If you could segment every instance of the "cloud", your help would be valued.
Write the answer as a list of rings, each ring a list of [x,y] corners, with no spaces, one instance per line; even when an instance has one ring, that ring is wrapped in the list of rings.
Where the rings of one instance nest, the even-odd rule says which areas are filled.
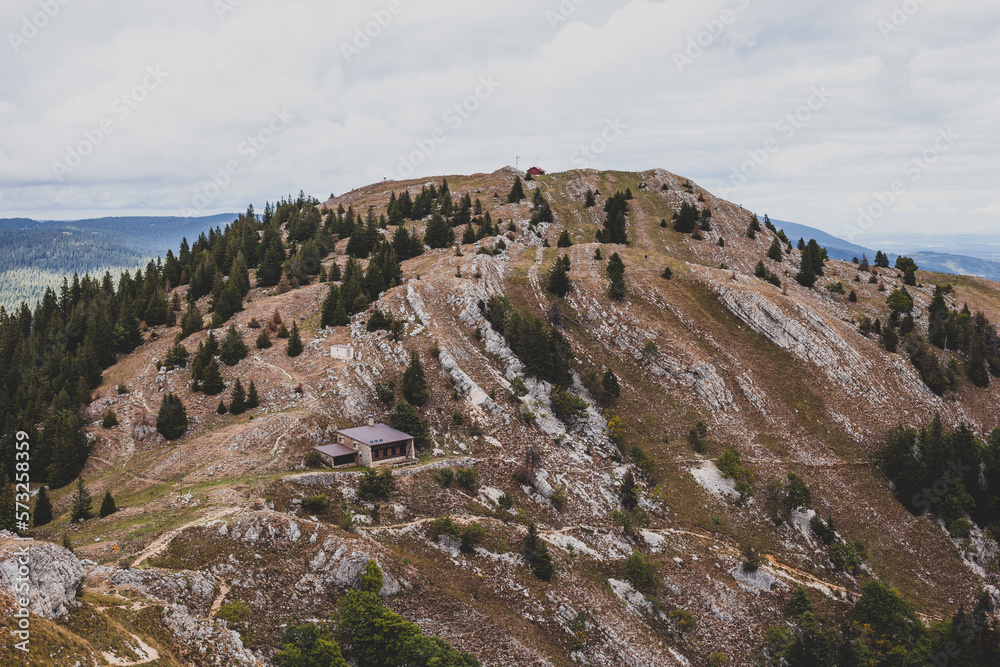
[[[418,176],[489,171],[520,158],[554,171],[579,167],[580,148],[597,140],[610,121],[627,127],[592,160],[596,167],[627,169],[665,167],[757,211],[838,230],[933,142],[938,129],[952,127],[962,138],[914,183],[897,205],[879,220],[880,229],[933,227],[954,202],[992,200],[1000,153],[1000,139],[992,129],[1000,104],[991,58],[1000,48],[1000,15],[972,0],[925,6],[884,37],[878,21],[893,21],[892,8],[856,0],[814,6],[790,0],[526,0],[471,4],[451,0],[265,3],[212,0],[67,2],[15,52],[8,42],[39,9],[35,0],[12,0],[0,6],[0,68],[0,128],[0,216],[72,217],[81,212],[173,212],[190,209],[199,194],[234,160],[239,171],[204,207],[205,212],[234,211],[303,190],[324,198],[389,176],[438,129],[447,136],[415,169]],[[833,94],[789,135],[778,123],[801,109],[813,88],[824,86]],[[55,170],[107,120],[115,124],[69,174]],[[502,84],[455,125],[449,112],[474,95],[483,76]],[[781,145],[735,189],[732,175],[772,137]],[[266,131],[277,109],[295,117],[252,155],[240,148]],[[151,65],[170,74],[140,101],[130,97]],[[116,112],[124,95],[129,115]],[[678,69],[677,53],[692,61]]]
[[[971,213],[976,214],[1000,216],[1000,201],[984,206],[982,206],[972,210]]]

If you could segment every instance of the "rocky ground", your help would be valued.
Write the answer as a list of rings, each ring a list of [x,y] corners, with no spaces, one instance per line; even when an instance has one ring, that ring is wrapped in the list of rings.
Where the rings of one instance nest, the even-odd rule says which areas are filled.
[[[920,425],[939,411],[947,424],[967,423],[982,436],[996,426],[997,382],[984,391],[965,383],[942,399],[927,390],[905,357],[887,353],[857,330],[859,316],[885,317],[885,295],[902,282],[895,271],[881,270],[874,284],[849,263],[834,262],[813,291],[794,283],[799,253],[769,264],[785,285],[777,288],[752,276],[774,236],[767,230],[747,239],[749,212],[663,170],[634,173],[580,171],[525,182],[530,199],[514,206],[504,202],[515,172],[448,177],[454,196],[468,192],[507,227],[506,250],[495,256],[476,253],[496,240],[431,252],[404,263],[404,283],[380,296],[377,306],[406,323],[402,339],[364,329],[364,313],[348,327],[318,330],[323,283],[292,290],[255,289],[234,322],[252,349],[249,358],[222,372],[226,382],[256,383],[262,406],[239,417],[216,414],[217,399],[189,391],[189,370],[157,371],[174,332],[160,327],[141,348],[109,370],[88,415],[96,445],[84,475],[94,497],[112,490],[122,511],[103,519],[68,525],[69,490],[52,494],[59,519],[32,542],[57,590],[36,600],[51,636],[70,636],[81,664],[267,665],[284,622],[326,618],[370,558],[387,574],[382,594],[393,609],[490,665],[620,665],[754,664],[792,589],[801,585],[828,614],[843,614],[869,577],[890,581],[930,619],[952,613],[994,582],[995,543],[956,544],[934,521],[909,515],[896,501],[872,460],[886,429],[893,424]],[[357,474],[308,471],[303,461],[313,446],[330,442],[336,429],[390,410],[377,399],[376,383],[399,379],[412,350],[422,354],[432,397],[421,413],[431,430],[418,467],[397,476],[397,490],[377,507],[356,496]],[[552,386],[524,376],[522,365],[476,306],[491,295],[504,293],[514,305],[551,319],[554,300],[544,289],[545,273],[560,254],[569,254],[574,290],[558,304],[561,327],[577,356],[575,392],[588,401],[586,416],[568,424],[556,418],[550,404]],[[816,514],[833,518],[843,537],[866,542],[870,559],[858,577],[835,571],[803,513],[776,527],[763,506],[767,478],[799,474],[811,488]],[[654,462],[639,478],[649,525],[624,531],[611,521],[621,481],[634,465],[630,448],[640,446]],[[604,260],[593,259],[605,197],[626,186],[632,190],[629,247],[603,247]],[[307,349],[291,360],[281,340],[267,351],[255,350],[253,321],[266,322],[276,310],[284,323],[299,322]],[[534,578],[518,553],[527,522],[536,521],[557,565],[551,583]],[[181,395],[193,424],[184,438],[168,443],[155,433],[155,414],[166,391]],[[950,300],[1000,319],[1000,295],[992,282],[948,276],[956,289]],[[743,505],[713,463],[728,448],[738,449],[754,474],[755,498]],[[712,229],[699,241],[660,226],[684,201],[712,208]],[[466,555],[451,538],[431,536],[431,520],[441,515],[487,528],[483,543]],[[425,181],[375,184],[327,202],[326,206],[384,207],[392,190],[417,192]],[[580,382],[587,370],[616,372],[623,397],[607,404],[590,395]],[[661,580],[640,592],[626,581],[623,561],[635,550],[647,555]],[[604,266],[611,251],[619,251],[627,268],[625,302],[609,301]],[[555,214],[555,223],[529,231],[531,189],[541,187]],[[440,467],[474,467],[479,489],[439,484]],[[317,516],[301,509],[303,500],[319,491],[331,498],[331,510]],[[938,277],[920,272],[914,299],[925,309]],[[742,551],[750,543],[767,555],[758,572],[744,572]],[[707,426],[704,454],[692,452],[686,437],[698,421]],[[10,544],[0,539],[0,591],[9,590],[9,555]],[[351,363],[331,359],[331,344],[351,344],[358,353]],[[614,415],[625,425],[623,448],[608,438],[606,426]],[[839,280],[857,291],[857,304],[823,288]],[[533,446],[542,460],[533,476],[518,473]],[[224,621],[231,602],[250,606],[248,619]],[[121,425],[105,430],[98,421],[108,407],[116,411]],[[582,208],[586,188],[601,190],[598,207]],[[575,243],[565,250],[553,246],[565,228]],[[575,635],[570,624],[583,611],[587,632]],[[504,492],[515,501],[509,512],[497,504]],[[518,397],[510,384],[518,378],[529,392]],[[55,545],[67,535],[77,555]],[[184,341],[192,352],[207,331]],[[327,263],[345,261],[342,243]]]

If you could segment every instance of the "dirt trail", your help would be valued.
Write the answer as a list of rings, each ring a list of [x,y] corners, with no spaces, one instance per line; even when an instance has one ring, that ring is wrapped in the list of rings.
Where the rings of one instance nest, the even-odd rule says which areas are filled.
[[[230,588],[225,580],[226,579],[219,578],[220,590],[219,594],[213,602],[209,616],[211,617],[215,617],[224,601],[226,596],[230,590]]]
[[[145,655],[145,658],[137,661],[129,661],[118,657],[112,653],[108,652],[102,652],[102,654],[109,663],[117,667],[127,667],[149,663],[159,659],[159,654],[157,650],[147,644],[141,639],[134,634],[130,636],[138,643],[138,649],[133,649],[140,655]]]
[[[240,509],[235,507],[220,507],[212,510],[205,515],[188,523],[168,531],[149,544],[137,557],[132,563],[132,567],[136,567],[144,561],[162,552],[179,533],[189,528],[195,527],[206,524],[233,513]]]

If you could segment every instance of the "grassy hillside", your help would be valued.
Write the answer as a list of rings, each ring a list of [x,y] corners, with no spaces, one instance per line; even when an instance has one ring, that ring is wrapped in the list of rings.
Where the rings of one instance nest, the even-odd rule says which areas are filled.
[[[218,630],[231,602],[249,609],[229,627],[264,664],[274,659],[284,623],[306,619],[326,621],[370,558],[385,572],[384,598],[392,609],[489,665],[755,665],[764,662],[770,628],[792,622],[787,603],[800,586],[826,628],[837,628],[873,580],[894,586],[928,624],[975,606],[984,587],[998,585],[996,544],[987,532],[954,539],[931,515],[915,516],[898,501],[877,460],[887,431],[897,424],[920,427],[939,413],[949,428],[965,423],[984,440],[996,426],[1000,383],[978,388],[960,371],[954,388],[939,397],[927,388],[906,355],[885,351],[875,336],[860,329],[865,319],[891,321],[885,297],[905,285],[895,270],[861,275],[850,262],[830,261],[812,290],[796,283],[803,253],[785,249],[780,262],[765,256],[777,235],[766,229],[747,235],[751,213],[667,171],[554,173],[525,183],[526,201],[506,203],[516,173],[507,167],[491,174],[446,177],[456,204],[466,193],[489,213],[501,234],[426,252],[402,263],[402,281],[378,296],[346,326],[320,327],[320,309],[331,285],[315,281],[289,290],[254,286],[231,323],[251,348],[248,358],[221,369],[226,392],[209,397],[192,389],[190,369],[160,370],[178,327],[154,326],[138,349],[107,370],[85,415],[95,446],[83,475],[93,496],[112,491],[122,511],[102,519],[70,523],[71,488],[52,492],[56,519],[35,534],[58,543],[67,534],[78,554],[110,569],[91,569],[84,609],[103,607],[116,623],[105,643],[68,621],[54,624],[94,649],[131,632],[162,652],[162,664],[215,664],[206,640],[151,622],[171,617],[164,605],[182,601],[199,624]],[[361,423],[369,413],[388,423],[412,351],[422,358],[430,397],[416,409],[429,428],[415,467],[395,471],[393,490],[382,497],[365,497],[356,470],[329,471],[308,457],[314,446],[333,442],[336,429]],[[562,336],[572,351],[572,382],[558,388],[530,376],[479,304],[499,296]],[[939,281],[953,284],[946,303],[1000,320],[1000,285],[985,280],[920,272],[909,293],[924,314]],[[414,198],[431,179],[378,183],[324,203],[379,216],[404,189]],[[595,242],[607,198],[629,189],[628,245]],[[167,392],[181,397],[190,422],[183,436],[169,443],[155,433],[156,413]],[[305,351],[290,358],[281,339],[265,350],[252,345],[275,312],[301,330]],[[521,544],[535,523],[556,567],[551,581],[543,581],[525,564]],[[228,402],[237,379],[259,390],[261,406],[237,416],[217,412],[220,398]],[[795,474],[811,492],[811,505],[774,518],[787,475]],[[710,222],[697,235],[675,231],[671,219],[686,205],[711,210]],[[560,300],[546,290],[546,275],[565,254],[573,289]],[[616,252],[626,266],[624,299],[608,298],[607,259]],[[746,493],[724,476],[716,460],[727,451],[739,452]],[[565,389],[583,403],[574,416],[559,417],[554,400]],[[376,307],[398,323],[394,331],[367,331],[365,324]],[[118,609],[96,594],[123,596],[149,605],[137,614]],[[455,535],[477,522],[485,531],[481,541],[464,551]],[[322,268],[345,268],[348,240],[340,238]],[[553,222],[538,221],[531,201],[538,187],[553,213]],[[829,546],[809,525],[813,516],[832,521],[835,529]],[[626,508],[620,491],[631,474],[637,481],[638,505]],[[604,395],[596,382],[610,370],[620,385],[620,396]],[[332,344],[354,345],[356,361],[332,360]],[[754,276],[759,261],[778,277],[779,287]],[[209,334],[199,330],[182,342],[193,353]],[[851,567],[836,560],[848,547],[864,556]],[[183,584],[197,576],[212,584],[200,594]],[[112,409],[120,424],[105,429],[100,419]],[[113,574],[123,558],[133,565],[132,575]],[[587,189],[600,192],[595,207],[583,206]],[[958,372],[966,365],[962,352],[948,352]],[[760,569],[747,570],[748,553],[759,553]],[[646,563],[650,577],[636,576],[636,559]],[[421,233],[430,220],[404,223]],[[564,230],[574,244],[556,247]],[[230,656],[219,664],[251,664]]]

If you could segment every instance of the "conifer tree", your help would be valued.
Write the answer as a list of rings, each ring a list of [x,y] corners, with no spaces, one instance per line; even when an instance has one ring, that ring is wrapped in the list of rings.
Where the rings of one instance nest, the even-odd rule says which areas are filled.
[[[562,248],[569,247],[573,245],[572,241],[568,233],[568,230],[564,229],[560,235],[557,242],[557,247]]]
[[[421,420],[419,414],[414,407],[404,401],[398,401],[390,417],[389,425],[393,428],[409,435],[413,436],[416,444],[420,444],[425,438],[427,434],[427,423]]]
[[[218,363],[214,357],[210,357],[208,362],[206,363],[202,372],[200,390],[207,395],[212,396],[219,394],[224,390],[225,386]]]
[[[614,253],[609,260],[606,271],[608,276],[611,281],[608,292],[610,298],[615,301],[620,301],[624,298],[625,290],[624,273],[625,275],[625,266],[618,253]]]
[[[251,380],[248,391],[246,403],[246,409],[248,410],[256,408],[259,406],[259,396],[254,381]]]
[[[53,517],[53,509],[46,490],[46,486],[42,486],[39,490],[36,501],[34,512],[32,516],[34,526],[37,527],[45,525],[51,522]]]
[[[156,423],[157,431],[168,440],[174,440],[181,437],[187,431],[188,420],[184,406],[179,397],[169,392],[162,400]]]
[[[619,382],[617,377],[611,370],[607,370],[602,379],[602,389],[605,395],[613,398],[617,398],[620,396],[621,390]]]
[[[513,184],[507,198],[507,202],[510,204],[515,204],[521,202],[525,197],[522,182],[519,176],[516,176]]]
[[[92,501],[89,493],[84,486],[83,477],[77,478],[77,489],[73,497],[71,515],[71,521],[76,522],[82,520],[86,521],[93,517],[92,509],[91,505]]]
[[[415,406],[422,406],[427,402],[429,395],[423,367],[419,355],[416,351],[411,351],[410,362],[403,375],[402,380],[402,389],[404,398],[411,404]]]
[[[106,491],[105,495],[103,498],[99,512],[99,516],[103,518],[117,512],[117,507],[113,497],[109,491]]]
[[[768,258],[777,262],[781,262],[783,258],[783,252],[780,243],[776,237],[772,242],[772,243],[767,253]]]
[[[528,527],[528,531],[524,539],[523,554],[527,563],[531,568],[536,577],[545,581],[550,580],[555,570],[554,566],[545,543],[539,536],[535,523],[531,522]]]
[[[564,261],[561,259],[557,259],[550,270],[547,277],[547,290],[558,297],[562,298],[573,288],[569,278]]]
[[[243,414],[246,410],[246,396],[245,391],[240,379],[236,379],[232,393],[229,408],[229,412],[234,415],[238,415]]]
[[[884,349],[888,352],[892,353],[896,352],[898,344],[898,337],[894,328],[891,324],[887,324],[884,328],[882,340]]]
[[[181,329],[180,336],[181,340],[202,329],[203,327],[203,316],[196,303],[192,301],[181,321]]]
[[[442,248],[451,244],[454,240],[454,232],[445,220],[439,213],[435,213],[428,224],[425,233],[425,243],[432,248]]]
[[[219,403],[216,410],[217,414],[223,415],[228,413],[228,408],[225,403],[224,399],[220,399]]]
[[[633,473],[630,469],[624,477],[619,490],[619,497],[624,508],[629,511],[635,509],[638,505],[638,491],[635,478]]]
[[[231,264],[229,271],[229,277],[231,281],[234,281],[242,297],[246,296],[250,289],[250,284],[249,271],[246,259],[242,251],[239,251]]]
[[[293,322],[293,326],[289,336],[286,351],[287,356],[295,358],[303,352],[303,346],[297,325],[297,322]]]
[[[235,314],[242,310],[242,301],[243,297],[236,282],[232,280],[225,282],[220,292],[218,297],[213,299],[212,307],[213,313],[213,326],[226,322]]]
[[[248,355],[248,349],[241,335],[234,325],[229,325],[227,332],[220,349],[219,359],[228,366],[234,366]]]
[[[592,207],[596,205],[596,199],[593,190],[589,187],[585,196],[584,208],[588,208]]]

